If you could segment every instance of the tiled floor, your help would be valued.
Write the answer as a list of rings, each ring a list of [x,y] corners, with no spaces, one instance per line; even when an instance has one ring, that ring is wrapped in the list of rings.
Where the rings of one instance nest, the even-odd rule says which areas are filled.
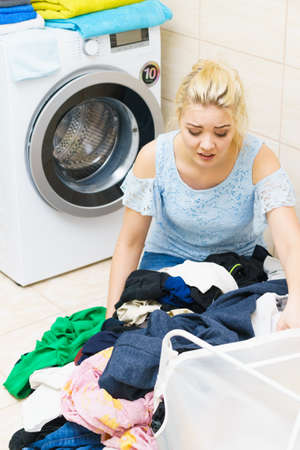
[[[111,260],[107,260],[27,287],[21,287],[0,273],[0,347],[1,351],[0,366],[0,450],[7,450],[10,437],[18,429],[23,427],[20,406],[20,402],[10,395],[2,385],[14,364],[23,353],[33,350],[37,339],[41,338],[42,334],[47,331],[58,316],[66,316],[85,308],[97,306],[105,306],[108,287],[108,279]]]

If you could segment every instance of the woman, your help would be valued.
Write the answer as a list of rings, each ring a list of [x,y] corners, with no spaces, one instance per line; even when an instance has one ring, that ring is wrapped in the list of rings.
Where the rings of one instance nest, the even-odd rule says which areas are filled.
[[[294,210],[295,200],[292,185],[274,153],[259,138],[245,133],[247,118],[243,87],[236,71],[212,61],[200,60],[184,79],[177,93],[176,99],[179,130],[164,134],[142,148],[123,185],[125,211],[123,224],[112,261],[108,302],[107,317],[110,317],[121,294],[128,275],[137,268],[143,249],[144,253],[139,268],[156,270],[181,263],[187,259],[202,261],[210,254],[231,251],[242,255],[251,256],[256,244],[264,245],[263,232],[268,221],[276,249],[286,274],[289,291],[289,301],[278,325],[279,330],[300,326],[300,278],[297,273],[300,260],[300,226]],[[152,216],[154,220],[149,233]]]

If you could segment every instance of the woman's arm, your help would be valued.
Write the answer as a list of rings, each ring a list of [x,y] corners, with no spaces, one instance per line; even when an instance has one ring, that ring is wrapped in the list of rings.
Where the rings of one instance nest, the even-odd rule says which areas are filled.
[[[296,328],[300,327],[300,239],[300,225],[297,217],[294,208],[290,207],[279,207],[267,213],[267,219],[270,226],[272,236],[277,253],[285,271],[288,286],[289,296],[287,305],[278,323],[277,328],[279,330],[290,328]]]
[[[137,268],[138,264],[144,245],[145,240],[151,221],[151,216],[143,216],[137,212],[129,208],[125,208],[123,223],[121,230],[115,249],[112,261],[109,283],[109,292],[108,296],[106,318],[111,317],[114,311],[114,305],[120,298],[127,278],[130,273]]]
[[[287,280],[289,295],[287,306],[282,314],[277,326],[278,331],[288,328],[296,328],[300,327],[300,278],[299,274],[300,266],[300,225],[293,207],[282,207],[284,206],[269,211],[266,215],[270,227],[271,233],[276,250],[285,272]],[[267,146],[263,145],[255,159],[253,167],[253,183],[255,184],[280,168],[280,164],[277,158],[274,154]]]
[[[111,317],[114,311],[114,305],[119,300],[127,278],[130,273],[137,268],[151,222],[152,217],[143,215],[130,208],[125,208],[123,222],[121,230],[115,249],[112,261],[109,283],[109,290],[107,304],[107,309],[106,318]],[[133,170],[134,174],[137,178],[155,178],[155,161],[156,141],[152,141],[144,146],[139,153],[134,164]]]

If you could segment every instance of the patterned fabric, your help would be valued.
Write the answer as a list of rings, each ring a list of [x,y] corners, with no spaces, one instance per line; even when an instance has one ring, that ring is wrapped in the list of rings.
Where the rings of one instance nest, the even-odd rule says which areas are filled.
[[[69,421],[74,422],[96,433],[101,435],[101,443],[114,448],[124,450],[157,450],[154,436],[150,427],[153,411],[153,392],[147,393],[145,397],[133,401],[129,401],[124,399],[115,399],[104,389],[99,388],[98,381],[102,374],[112,353],[113,347],[110,347],[84,360],[80,365],[75,367],[74,371],[62,391],[62,409],[64,417]]]
[[[143,215],[151,216],[155,216],[155,211],[153,197],[153,187],[156,179],[148,178],[142,179],[138,178],[133,174],[133,170],[130,170],[121,187],[124,193],[123,200],[123,204],[137,211]]]
[[[159,136],[157,141],[156,160],[156,175],[154,179],[139,179],[130,171],[121,187],[124,191],[123,204],[145,215],[153,216],[154,218],[144,249],[149,252],[163,253],[202,262],[209,254],[232,251],[241,255],[251,256],[256,244],[264,246],[263,233],[267,223],[265,213],[275,208],[295,205],[295,194],[286,172],[281,168],[255,185],[252,182],[252,169],[254,160],[262,144],[261,139],[247,133],[236,162],[229,176],[221,183],[209,189],[193,189],[183,182],[176,167],[173,145],[173,141],[178,131],[177,130]]]

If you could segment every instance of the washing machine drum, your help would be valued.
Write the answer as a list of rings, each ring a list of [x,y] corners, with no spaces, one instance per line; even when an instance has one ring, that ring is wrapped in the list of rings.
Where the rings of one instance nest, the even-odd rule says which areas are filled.
[[[27,142],[28,167],[35,186],[44,200],[54,208],[78,216],[96,216],[108,213],[121,207],[121,200],[123,193],[120,187],[135,159],[140,148],[162,131],[162,119],[158,103],[152,93],[138,80],[123,72],[101,71],[76,76],[55,89],[41,104],[31,124]]]
[[[120,121],[118,112],[104,99],[99,99],[84,102],[73,108],[63,117],[58,126],[54,135],[53,144],[53,156],[56,161],[58,169],[63,174],[71,179],[78,180],[86,179],[97,172],[110,157],[116,145],[120,130]]]

